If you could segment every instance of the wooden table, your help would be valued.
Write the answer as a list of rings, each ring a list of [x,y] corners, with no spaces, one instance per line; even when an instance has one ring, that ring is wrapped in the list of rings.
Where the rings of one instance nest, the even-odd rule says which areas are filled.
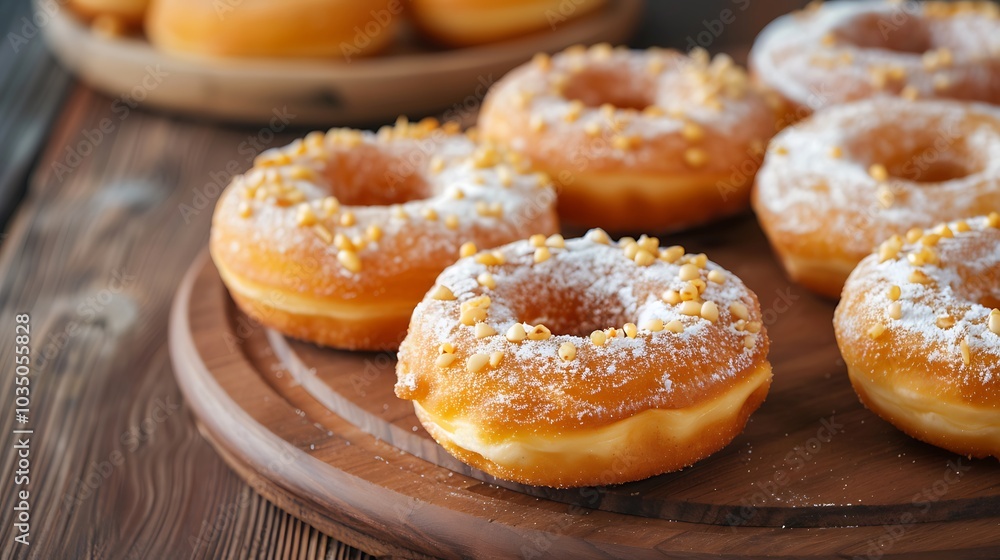
[[[192,122],[129,107],[82,86],[55,65],[47,53],[25,0],[0,6],[4,43],[0,48],[0,225],[4,231],[0,251],[0,394],[5,450],[0,456],[3,501],[0,513],[0,558],[359,558],[367,555],[339,543],[265,500],[228,469],[199,433],[172,375],[167,350],[167,318],[171,299],[184,272],[206,244],[212,206],[229,176],[248,167],[253,154],[239,145],[280,145],[302,132]],[[16,468],[13,429],[31,429],[30,548],[14,542],[15,489],[12,474]],[[29,423],[17,424],[10,404],[15,400],[13,376],[15,314],[30,313],[32,361]],[[650,24],[639,43],[664,43]]]

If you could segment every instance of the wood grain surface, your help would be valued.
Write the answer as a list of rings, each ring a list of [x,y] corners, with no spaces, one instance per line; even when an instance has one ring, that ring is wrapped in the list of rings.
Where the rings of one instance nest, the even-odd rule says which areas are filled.
[[[40,156],[26,196],[8,227],[0,256],[0,355],[4,375],[0,388],[0,429],[8,435],[14,427],[12,364],[15,313],[30,313],[34,367],[31,377],[32,470],[30,479],[31,515],[30,548],[13,542],[13,439],[6,435],[0,465],[3,476],[0,505],[0,558],[81,558],[300,558],[304,559],[359,558],[363,556],[268,502],[233,473],[199,434],[176,385],[167,354],[167,314],[182,273],[206,244],[215,183],[225,183],[229,170],[247,168],[249,154],[240,152],[240,142],[259,141],[262,145],[288,141],[289,133],[199,125],[131,108],[126,116],[111,99],[74,85]],[[68,145],[88,154],[77,159],[66,156]],[[98,139],[101,124],[111,130]]]

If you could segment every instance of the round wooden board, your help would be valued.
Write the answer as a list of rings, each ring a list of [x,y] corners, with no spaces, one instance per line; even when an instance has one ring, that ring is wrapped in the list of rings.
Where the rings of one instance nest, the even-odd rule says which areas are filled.
[[[398,115],[417,117],[443,112],[456,118],[481,102],[487,88],[509,70],[531,58],[536,52],[555,52],[573,44],[622,43],[629,37],[642,12],[642,0],[612,0],[604,10],[557,25],[554,29],[484,46],[447,50],[433,50],[405,38],[389,53],[376,57],[341,60],[229,59],[177,56],[157,50],[141,37],[108,38],[94,33],[65,10],[46,5],[50,20],[42,29],[47,42],[58,60],[88,84],[133,106],[137,100],[144,106],[195,116],[274,126],[276,110],[295,126],[366,125],[395,120]]]
[[[372,552],[399,556],[414,553],[445,557],[558,555],[585,558],[695,558],[703,555],[742,558],[936,557],[944,552],[961,557],[995,557],[1000,550],[1000,465],[994,460],[969,460],[908,438],[862,407],[850,387],[832,335],[832,303],[812,296],[783,278],[755,222],[747,216],[705,231],[673,236],[668,241],[706,253],[745,280],[759,294],[772,343],[771,359],[775,374],[772,391],[743,434],[721,452],[683,471],[620,486],[559,491],[499,482],[454,460],[426,435],[408,404],[393,397],[393,355],[339,352],[285,339],[235,308],[209,259],[203,257],[194,264],[178,294],[172,314],[171,349],[179,382],[208,437],[232,466],[266,496],[325,531]]]

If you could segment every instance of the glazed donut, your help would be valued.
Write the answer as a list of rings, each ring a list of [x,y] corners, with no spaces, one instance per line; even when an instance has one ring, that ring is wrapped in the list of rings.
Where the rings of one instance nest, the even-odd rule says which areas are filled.
[[[837,297],[850,271],[874,246],[891,235],[964,216],[982,214],[1000,206],[1000,160],[996,156],[1000,147],[1000,107],[953,101],[921,101],[905,103],[890,99],[873,99],[825,109],[774,137],[756,180],[753,202],[761,226],[791,279],[825,296]]]
[[[487,95],[478,125],[484,137],[525,155],[539,169],[551,175],[560,189],[559,206],[562,219],[586,226],[599,226],[613,231],[676,230],[742,211],[747,205],[752,180],[765,145],[774,132],[774,115],[765,98],[748,85],[745,73],[723,54],[710,61],[705,50],[695,50],[690,58],[667,50],[629,51],[598,45],[587,50],[577,46],[551,58],[544,55],[506,75]]]
[[[912,437],[970,457],[1000,456],[1000,309],[1000,214],[993,213],[985,217],[943,224],[928,230],[915,229],[904,239],[897,236],[884,243],[880,252],[866,257],[848,279],[834,319],[837,340],[852,384],[864,405]]]
[[[753,78],[776,92],[789,103],[787,121],[793,121],[823,107],[870,97],[899,96],[906,98],[949,98],[1000,103],[1000,9],[995,3],[985,2],[855,2],[813,3],[814,8],[779,18],[767,26],[757,38],[748,57]]]
[[[457,458],[496,477],[527,484],[557,487],[616,484],[683,468],[722,448],[743,430],[749,415],[761,405],[770,386],[769,341],[763,328],[757,297],[736,277],[700,255],[686,254],[682,247],[659,248],[657,238],[611,240],[597,228],[580,239],[538,236],[465,258],[445,270],[415,311],[398,355],[396,396],[413,401],[418,418],[433,438]]]
[[[152,0],[145,23],[146,32],[151,43],[162,50],[183,54],[219,57],[285,57],[300,58],[313,57],[350,58],[379,52],[394,41],[402,9],[398,0],[296,0],[281,2],[269,0],[240,0],[236,2],[208,2],[204,0]]]
[[[310,134],[286,147],[262,153],[249,173],[236,177],[220,198],[213,219],[210,246],[212,257],[235,302],[255,319],[290,336],[333,347],[356,350],[396,349],[405,332],[410,313],[443,268],[455,261],[464,242],[470,241],[481,247],[491,247],[522,238],[532,231],[553,232],[558,228],[552,185],[542,175],[520,173],[492,148],[478,146],[452,126],[438,128],[433,121],[382,128],[378,134],[342,129]]]
[[[572,10],[565,9],[565,0],[410,0],[409,10],[416,25],[427,37],[438,43],[453,46],[468,46],[488,43],[554,27],[568,19],[573,19],[593,12],[605,5],[607,0],[572,0]]]

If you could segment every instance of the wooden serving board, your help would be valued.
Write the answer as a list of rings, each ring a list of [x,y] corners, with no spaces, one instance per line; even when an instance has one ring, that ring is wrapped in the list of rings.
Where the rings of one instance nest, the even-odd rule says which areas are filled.
[[[771,345],[774,382],[767,400],[738,438],[720,452],[688,469],[625,485],[567,490],[531,487],[499,481],[459,463],[429,438],[414,416],[410,404],[393,397],[395,358],[390,354],[340,352],[290,340],[265,328],[235,308],[209,259],[203,257],[194,264],[178,294],[172,314],[171,347],[177,377],[206,434],[227,461],[267,497],[330,534],[378,554],[402,556],[421,554],[444,557],[545,556],[584,558],[688,558],[706,556],[749,558],[937,557],[945,552],[962,557],[995,557],[1000,551],[1000,464],[995,460],[970,460],[908,438],[862,407],[851,389],[834,340],[831,322],[834,303],[816,298],[784,278],[753,218],[743,217],[706,230],[670,237],[666,242],[683,244],[690,251],[702,251],[743,279],[760,297]]]

